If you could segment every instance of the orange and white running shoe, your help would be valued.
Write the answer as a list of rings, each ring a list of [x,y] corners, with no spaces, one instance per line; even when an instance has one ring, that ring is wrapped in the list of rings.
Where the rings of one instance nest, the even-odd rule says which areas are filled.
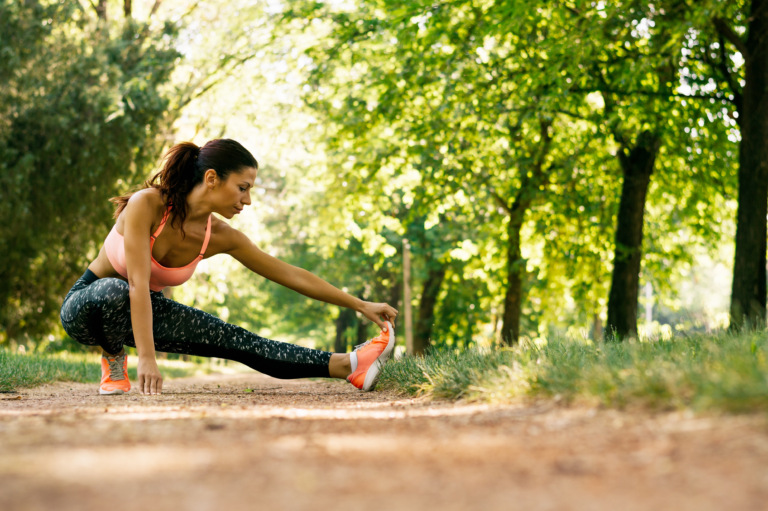
[[[124,351],[121,355],[109,356],[104,356],[102,353],[101,362],[102,376],[99,391],[101,395],[109,395],[122,394],[129,391],[131,387],[128,377],[127,368],[127,355]]]
[[[395,333],[390,323],[386,322],[386,328],[381,331],[380,335],[356,347],[354,351],[350,354],[350,360],[352,367],[352,372],[347,378],[348,381],[358,388],[368,392],[373,389],[378,379],[379,373],[384,364],[390,356],[395,345]]]

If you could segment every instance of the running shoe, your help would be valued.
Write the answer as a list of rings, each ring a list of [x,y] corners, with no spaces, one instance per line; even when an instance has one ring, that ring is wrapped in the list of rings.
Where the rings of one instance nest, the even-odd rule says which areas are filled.
[[[354,353],[357,359],[357,366],[347,378],[348,381],[358,388],[367,391],[372,390],[377,382],[380,371],[384,364],[390,356],[395,345],[395,334],[394,330],[389,322],[386,322],[386,328],[381,331],[380,335],[356,347]]]
[[[124,351],[122,355],[108,356],[102,355],[101,360],[102,376],[99,391],[101,395],[109,395],[122,394],[129,391],[131,387],[128,377],[127,370],[127,355]]]

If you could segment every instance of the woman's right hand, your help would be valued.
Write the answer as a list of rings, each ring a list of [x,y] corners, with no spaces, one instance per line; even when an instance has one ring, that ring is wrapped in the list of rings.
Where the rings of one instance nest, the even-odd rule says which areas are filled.
[[[396,309],[385,303],[378,303],[363,301],[359,309],[359,312],[378,325],[382,330],[386,328],[386,321],[389,321],[394,328],[395,325],[395,319],[399,313]]]
[[[138,385],[139,393],[147,395],[161,395],[163,379],[157,365],[155,357],[140,357],[137,366]]]

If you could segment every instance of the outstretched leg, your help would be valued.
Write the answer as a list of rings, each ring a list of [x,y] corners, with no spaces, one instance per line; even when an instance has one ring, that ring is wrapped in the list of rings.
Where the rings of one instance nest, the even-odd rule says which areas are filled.
[[[370,391],[384,361],[389,357],[394,346],[394,333],[391,326],[379,336],[351,354],[337,354],[267,339],[238,326],[230,324],[208,313],[179,303],[167,298],[160,292],[151,292],[153,332],[156,351],[227,359],[237,361],[265,374],[279,378],[329,377],[346,378],[359,388]],[[113,278],[100,279],[88,270],[77,282],[65,299],[61,312],[61,319],[67,333],[74,339],[84,344],[101,346],[105,353],[112,356],[122,354],[124,345],[135,347],[131,324],[128,285],[125,281]]]
[[[153,333],[156,351],[235,360],[266,374],[280,378],[330,377],[331,353],[267,339],[235,325],[229,324],[210,314],[168,299],[159,292],[151,292]],[[78,281],[65,299],[61,312],[62,323],[69,336],[84,344],[101,346],[107,354],[119,354],[125,345],[135,347],[131,324],[128,282],[114,278],[99,279],[89,271]],[[344,359],[334,357],[333,372],[338,374]]]
[[[200,310],[181,304],[165,297],[160,292],[152,292],[153,330],[156,350],[160,351],[235,360],[263,373],[279,378],[327,377],[332,376],[329,369],[332,357],[331,353],[264,338],[241,327],[227,323],[217,317]],[[125,340],[127,345],[134,346],[133,336]],[[338,362],[338,356],[334,362],[334,370]]]

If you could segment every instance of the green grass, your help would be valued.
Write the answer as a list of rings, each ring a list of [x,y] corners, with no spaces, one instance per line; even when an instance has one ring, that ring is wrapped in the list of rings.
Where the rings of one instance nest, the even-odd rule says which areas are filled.
[[[26,388],[56,381],[89,382],[98,383],[101,376],[100,361],[97,354],[24,354],[14,353],[5,349],[0,349],[0,393],[14,392],[21,388]],[[201,367],[192,363],[182,363],[160,360],[158,362],[164,378],[171,378],[189,376],[201,370]],[[129,358],[129,379],[136,380],[136,367],[131,367]]]
[[[509,349],[464,352],[438,351],[424,357],[403,357],[385,366],[380,379],[380,387],[414,395],[424,395],[438,399],[507,403],[527,398],[554,398],[569,401],[583,401],[619,408],[638,406],[659,410],[678,409],[740,413],[768,411],[768,332],[733,334],[694,335],[659,341],[590,344],[576,341],[554,340],[542,346],[529,344]]]

